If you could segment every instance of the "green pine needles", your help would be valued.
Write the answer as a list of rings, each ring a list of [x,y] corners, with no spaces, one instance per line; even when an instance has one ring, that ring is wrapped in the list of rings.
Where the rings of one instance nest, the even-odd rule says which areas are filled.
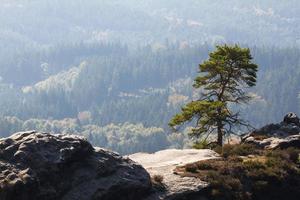
[[[225,135],[235,134],[233,128],[237,126],[250,126],[248,123],[240,118],[239,112],[234,112],[229,108],[234,104],[248,103],[252,96],[247,95],[245,89],[256,85],[256,75],[258,67],[256,64],[252,63],[252,57],[248,48],[242,48],[237,45],[232,46],[226,45],[217,46],[215,51],[209,54],[209,59],[199,65],[199,76],[195,79],[193,87],[201,91],[200,99],[191,102],[182,107],[182,111],[171,119],[169,125],[175,129],[189,122],[195,123],[190,136],[198,138],[205,134],[217,133],[217,144],[221,146],[223,145],[223,139]]]

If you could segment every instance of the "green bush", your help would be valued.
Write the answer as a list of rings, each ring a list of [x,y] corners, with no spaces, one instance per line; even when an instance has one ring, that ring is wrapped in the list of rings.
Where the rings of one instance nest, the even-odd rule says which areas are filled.
[[[230,156],[244,156],[258,154],[259,152],[259,150],[253,145],[248,144],[234,145],[227,144],[223,146],[221,154],[224,158],[226,158]]]
[[[262,163],[262,162],[254,160],[251,160],[243,162],[243,167],[244,165],[245,169],[250,170],[265,169],[266,168],[265,164]]]
[[[197,164],[187,164],[185,167],[185,169],[187,172],[196,173],[198,169],[198,168]]]
[[[198,165],[198,169],[201,170],[208,170],[212,169],[212,166],[208,163],[203,162],[199,162]]]

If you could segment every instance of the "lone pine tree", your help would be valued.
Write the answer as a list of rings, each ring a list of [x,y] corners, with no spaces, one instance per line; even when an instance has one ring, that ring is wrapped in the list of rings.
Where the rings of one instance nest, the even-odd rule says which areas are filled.
[[[247,103],[252,98],[246,93],[245,89],[255,86],[256,82],[256,75],[258,66],[252,62],[252,57],[249,48],[242,48],[237,45],[232,46],[226,45],[217,46],[215,51],[209,54],[209,59],[199,65],[199,75],[194,81],[193,87],[200,90],[200,99],[191,102],[182,107],[181,113],[175,115],[171,120],[169,124],[172,128],[177,128],[187,123],[195,123],[195,125],[191,132],[191,136],[198,138],[205,134],[217,133],[217,144],[221,146],[223,145],[223,139],[225,135],[234,134],[234,127],[239,126],[250,126],[247,122],[240,118],[239,112],[234,112],[231,108],[233,104]]]

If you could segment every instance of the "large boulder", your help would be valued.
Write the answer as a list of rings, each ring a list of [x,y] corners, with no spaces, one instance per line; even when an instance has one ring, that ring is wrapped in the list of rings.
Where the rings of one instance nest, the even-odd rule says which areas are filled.
[[[44,133],[30,132],[22,132],[0,140],[0,199],[3,200],[99,200],[133,200],[142,199],[151,189],[151,185],[150,176],[143,167],[128,159],[123,158],[117,154],[100,148],[94,148],[84,139],[78,136],[68,135],[56,135]]]
[[[297,115],[296,114],[291,112],[291,113],[286,114],[286,116],[284,118],[283,122],[287,124],[293,124],[297,126],[300,126],[300,121]]]

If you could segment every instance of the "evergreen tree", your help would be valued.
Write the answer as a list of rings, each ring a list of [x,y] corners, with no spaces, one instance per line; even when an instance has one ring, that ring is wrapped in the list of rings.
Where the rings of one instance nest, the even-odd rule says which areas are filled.
[[[204,134],[209,134],[217,132],[217,144],[221,146],[223,145],[223,139],[224,135],[234,134],[234,127],[242,125],[249,126],[248,123],[240,118],[239,112],[234,112],[231,108],[232,104],[247,103],[251,98],[245,91],[245,89],[256,85],[256,79],[257,65],[252,62],[252,57],[248,48],[242,48],[237,45],[232,46],[224,45],[222,46],[217,46],[216,50],[209,55],[209,59],[199,65],[200,73],[196,78],[193,86],[201,92],[201,96],[198,100],[190,102],[182,108],[182,112],[174,116],[171,120],[169,124],[171,127],[175,128],[189,122],[196,122],[195,127],[192,129],[191,136],[198,138]]]

